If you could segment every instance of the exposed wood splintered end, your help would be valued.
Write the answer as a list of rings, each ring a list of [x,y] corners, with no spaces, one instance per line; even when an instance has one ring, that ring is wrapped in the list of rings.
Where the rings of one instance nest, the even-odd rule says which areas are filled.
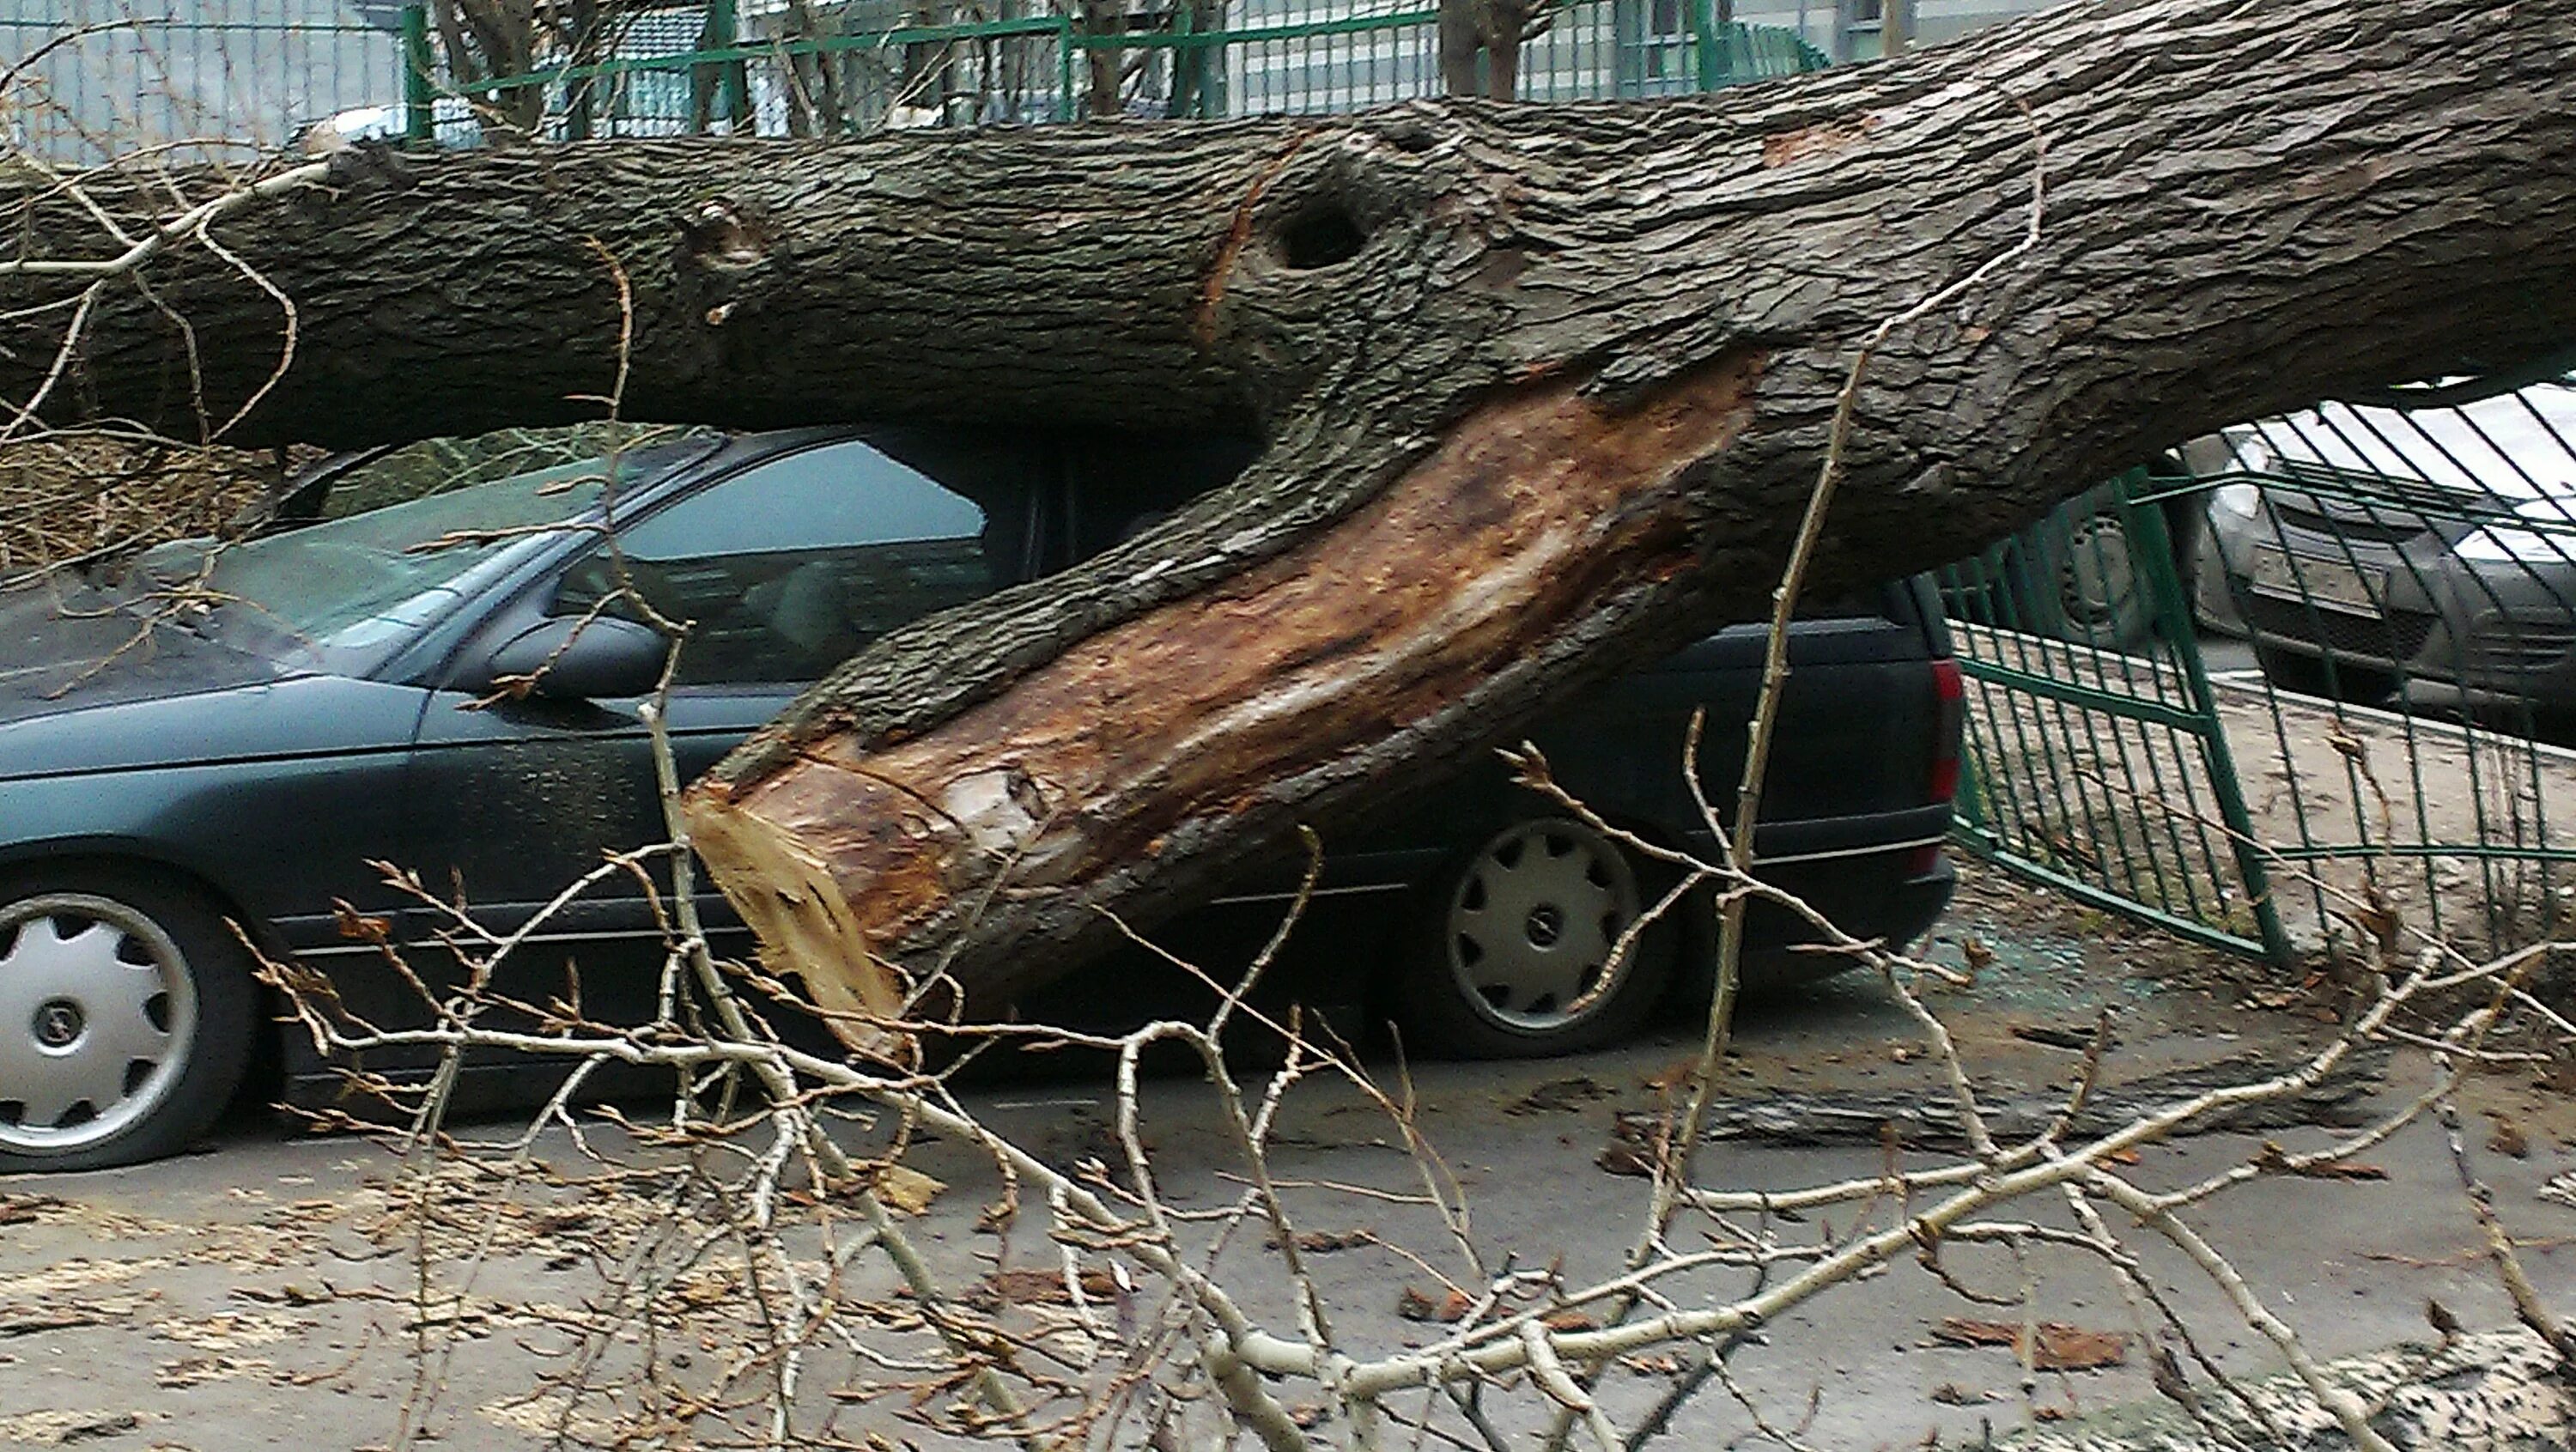
[[[907,1035],[886,1026],[901,1016],[906,994],[898,972],[870,950],[868,937],[821,856],[773,820],[740,811],[728,793],[694,789],[683,802],[693,842],[723,892],[759,940],[764,964],[774,976],[799,978],[836,1036],[853,1051],[893,1062],[909,1062]]]
[[[1038,939],[1011,939],[1052,902],[1075,909],[1120,866],[1157,857],[1175,832],[1208,831],[1274,799],[1308,804],[1353,755],[1443,715],[1637,581],[1688,565],[1685,475],[1745,429],[1764,357],[1744,349],[1671,381],[1636,409],[1616,410],[1588,397],[1570,374],[1506,390],[1456,424],[1434,450],[1353,515],[1216,587],[1146,612],[1033,669],[999,695],[909,740],[866,746],[846,733],[813,739],[766,776],[688,800],[699,847],[776,970],[873,1013],[899,999],[902,961],[970,933],[988,950],[957,957],[953,972],[973,1011],[990,1012],[1054,967]]]

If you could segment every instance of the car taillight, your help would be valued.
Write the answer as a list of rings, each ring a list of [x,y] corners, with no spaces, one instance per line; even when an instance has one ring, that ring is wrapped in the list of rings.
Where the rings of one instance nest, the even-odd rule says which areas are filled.
[[[1936,739],[1928,789],[1931,801],[1945,803],[1954,800],[1959,782],[1964,715],[1964,680],[1956,659],[1941,656],[1931,662],[1937,707]]]

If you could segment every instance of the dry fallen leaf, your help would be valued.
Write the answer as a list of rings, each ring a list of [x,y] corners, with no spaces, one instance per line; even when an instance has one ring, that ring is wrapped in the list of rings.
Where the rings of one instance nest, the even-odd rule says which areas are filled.
[[[1961,940],[1960,947],[1969,982],[1972,987],[1977,976],[1995,961],[1996,953],[1978,937],[1970,936]]]
[[[51,1213],[56,1213],[69,1209],[68,1203],[55,1195],[0,1193],[0,1226],[32,1223]]]
[[[186,1358],[163,1364],[156,1368],[154,1378],[157,1385],[165,1389],[187,1389],[220,1379],[268,1370],[273,1364],[265,1358],[237,1358],[219,1355]]]
[[[2037,1325],[2037,1345],[2031,1361],[2036,1369],[2054,1371],[2095,1369],[2125,1363],[2128,1338],[2125,1334],[2085,1330],[2060,1323],[2047,1322]],[[2018,1324],[1951,1316],[1943,1320],[1932,1332],[1937,1340],[1958,1346],[2003,1346],[2021,1354],[2022,1327]]]
[[[1515,1116],[1571,1111],[1583,1104],[1610,1097],[1613,1091],[1586,1073],[1544,1082],[1503,1106],[1503,1114]]]
[[[1604,1148],[1596,1158],[1597,1167],[1614,1175],[1650,1177],[1655,1173],[1655,1162],[1650,1153],[1640,1147],[1623,1142],[1614,1142]]]
[[[222,1352],[292,1340],[315,1326],[313,1321],[272,1312],[221,1312],[203,1318],[165,1317],[153,1327],[154,1334],[204,1351]]]
[[[1331,1253],[1379,1243],[1373,1231],[1364,1228],[1346,1231],[1299,1231],[1295,1237],[1296,1249],[1306,1253]],[[1278,1249],[1281,1242],[1274,1236],[1265,1240],[1265,1248]]]
[[[988,1307],[1001,1304],[1032,1305],[1072,1305],[1074,1300],[1061,1270],[1028,1267],[1002,1269],[983,1281],[968,1298]],[[1080,1272],[1080,1287],[1085,1298],[1104,1302],[1115,1298],[1119,1289],[1113,1274],[1102,1269],[1086,1269]]]
[[[70,1445],[92,1439],[115,1437],[141,1428],[144,1419],[132,1412],[110,1413],[47,1410],[13,1414],[0,1414],[0,1443],[46,1446]]]
[[[2530,1151],[2528,1139],[2524,1132],[2507,1117],[2490,1112],[2489,1116],[2493,1122],[2493,1129],[2485,1145],[2489,1151],[2518,1159],[2528,1158]]]
[[[12,1338],[53,1331],[105,1324],[111,1316],[94,1306],[75,1303],[52,1307],[0,1306],[0,1338]]]
[[[2381,1181],[2390,1177],[2384,1167],[2362,1162],[2334,1161],[2294,1166],[2286,1152],[2277,1142],[2266,1141],[2252,1161],[2254,1167],[2267,1173],[2288,1173],[2307,1178],[2344,1181]]]
[[[876,1187],[879,1196],[889,1207],[906,1214],[918,1215],[923,1212],[946,1187],[944,1183],[925,1173],[900,1165],[889,1165],[880,1174]]]
[[[1453,1289],[1443,1292],[1436,1298],[1408,1285],[1401,1290],[1396,1308],[1397,1314],[1407,1320],[1452,1323],[1462,1320],[1473,1307],[1473,1303],[1463,1292]]]

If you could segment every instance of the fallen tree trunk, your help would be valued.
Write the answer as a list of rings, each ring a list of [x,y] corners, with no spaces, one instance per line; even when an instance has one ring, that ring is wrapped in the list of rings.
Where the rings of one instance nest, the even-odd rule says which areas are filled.
[[[1243,479],[1092,564],[891,635],[824,682],[691,792],[699,848],[780,965],[878,1010],[938,962],[984,1007],[1051,973],[1109,930],[1101,908],[1148,919],[1205,891],[1243,851],[1351,804],[1372,779],[1455,760],[1592,680],[1764,603],[1860,341],[1943,287],[2022,247],[1988,282],[1890,332],[1855,396],[1846,483],[1819,578],[1830,586],[1961,556],[2102,475],[2196,432],[2368,383],[2521,364],[2576,335],[2576,4],[2409,0],[2264,6],[2157,0],[2054,12],[1905,60],[1704,99],[1555,109],[1426,102],[1359,117],[919,135],[841,146],[700,141],[336,161],[331,182],[224,220],[224,249],[296,304],[293,363],[269,386],[283,336],[268,293],[204,250],[172,248],[141,289],[105,288],[46,411],[185,427],[248,407],[234,436],[352,441],[580,416],[622,376],[626,414],[754,426],[869,416],[1260,427],[1270,445]],[[52,192],[21,207],[21,248],[60,254],[93,223]],[[0,393],[35,395],[53,355],[22,315],[0,360]],[[0,275],[0,305],[58,302],[83,280]],[[599,254],[617,257],[633,291],[631,347],[617,291]]]

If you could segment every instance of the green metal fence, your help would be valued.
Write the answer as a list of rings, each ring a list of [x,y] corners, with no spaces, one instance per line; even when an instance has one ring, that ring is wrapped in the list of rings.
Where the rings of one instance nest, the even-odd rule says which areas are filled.
[[[12,146],[52,160],[103,160],[118,149],[204,138],[239,150],[287,147],[317,128],[462,146],[504,123],[552,139],[704,133],[847,134],[897,127],[1043,122],[1096,114],[1210,116],[1354,110],[1438,92],[1435,11],[1253,0],[1224,24],[1225,7],[1193,0],[1118,7],[1112,20],[1085,22],[1093,7],[1023,14],[845,4],[804,7],[802,28],[788,28],[789,9],[716,0],[691,5],[599,7],[615,24],[577,43],[540,33],[526,68],[494,76],[470,43],[456,56],[425,2],[407,0],[0,0],[0,61],[24,66],[5,109]],[[1520,93],[1533,101],[1654,96],[1812,70],[1826,58],[1792,32],[1720,21],[1714,0],[1575,0],[1547,11],[1523,44]],[[913,15],[972,14],[953,23],[911,24]]]
[[[2077,499],[2035,528],[1943,576],[1972,699],[1971,788],[1962,796],[1958,839],[1970,850],[2075,895],[2222,946],[2279,960],[2396,920],[2478,949],[2501,949],[2561,930],[2576,902],[2576,689],[2576,384],[2510,379],[2397,391],[2227,430]]]
[[[2175,573],[2139,563],[2171,558],[2168,524],[2152,498],[2158,482],[2142,468],[2088,493],[2032,530],[1939,575],[1969,693],[1967,758],[1954,834],[1961,845],[2082,900],[2139,916],[2190,938],[2245,952],[2285,958],[2289,950],[2230,751],[2227,728],[2200,657],[2186,599]]]

